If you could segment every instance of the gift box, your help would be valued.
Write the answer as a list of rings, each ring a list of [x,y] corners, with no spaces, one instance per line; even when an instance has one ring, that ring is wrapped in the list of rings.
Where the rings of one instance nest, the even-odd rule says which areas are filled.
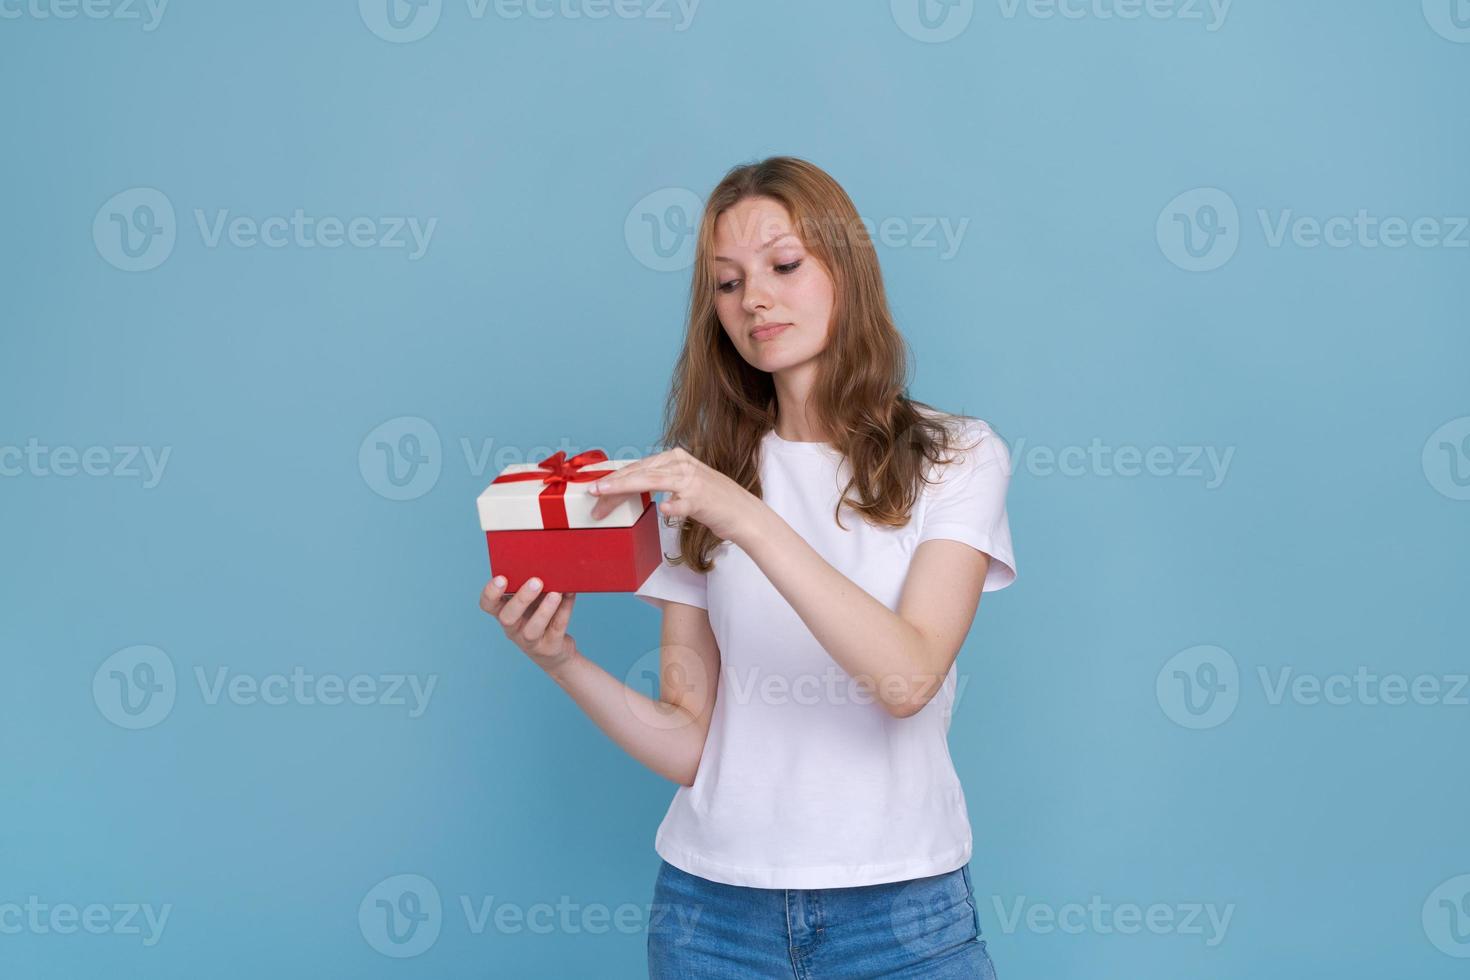
[[[506,467],[477,499],[481,529],[485,532],[492,574],[507,578],[505,592],[514,592],[533,576],[542,579],[544,592],[634,592],[655,569],[662,557],[655,507],[650,492],[622,499],[613,510],[597,521],[590,514],[599,498],[588,491],[593,482],[636,460],[608,460],[604,452],[595,448],[570,457],[561,451],[535,464],[514,464]]]

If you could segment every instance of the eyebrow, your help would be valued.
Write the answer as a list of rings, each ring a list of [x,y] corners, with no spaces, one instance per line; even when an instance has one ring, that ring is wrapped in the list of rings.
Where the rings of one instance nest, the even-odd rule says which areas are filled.
[[[794,232],[788,231],[779,234],[775,236],[760,247],[759,251],[763,251],[769,248],[773,244],[783,238],[790,236],[794,237]],[[724,256],[717,255],[713,258],[718,261],[734,261],[734,260]]]

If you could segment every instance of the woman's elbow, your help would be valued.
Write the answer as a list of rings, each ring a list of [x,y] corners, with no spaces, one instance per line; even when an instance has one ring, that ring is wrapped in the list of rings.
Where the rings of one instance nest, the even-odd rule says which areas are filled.
[[[931,699],[931,695],[917,692],[907,697],[888,701],[884,701],[884,707],[894,718],[903,719],[911,717],[923,709]]]

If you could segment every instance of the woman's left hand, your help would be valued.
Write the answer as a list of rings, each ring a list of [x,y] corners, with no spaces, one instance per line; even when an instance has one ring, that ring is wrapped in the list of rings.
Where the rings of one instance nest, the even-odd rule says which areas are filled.
[[[589,490],[599,498],[590,514],[596,520],[610,512],[626,495],[663,491],[670,496],[657,505],[660,513],[670,517],[688,517],[706,526],[719,538],[740,544],[739,538],[754,526],[765,503],[724,474],[701,462],[682,448],[676,448],[636,461],[597,481]]]

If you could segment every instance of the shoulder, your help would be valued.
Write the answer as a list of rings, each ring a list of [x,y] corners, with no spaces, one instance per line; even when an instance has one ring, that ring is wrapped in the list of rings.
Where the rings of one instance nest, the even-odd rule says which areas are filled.
[[[1003,439],[986,420],[976,417],[945,412],[926,406],[919,408],[921,413],[941,423],[948,433],[949,449],[941,454],[944,459],[935,465],[937,472],[943,473],[955,468],[973,469],[994,466],[1009,467],[1009,451]]]
[[[952,413],[919,403],[914,403],[914,407],[920,415],[943,424],[946,428],[966,432],[992,429],[985,419],[958,413]]]

